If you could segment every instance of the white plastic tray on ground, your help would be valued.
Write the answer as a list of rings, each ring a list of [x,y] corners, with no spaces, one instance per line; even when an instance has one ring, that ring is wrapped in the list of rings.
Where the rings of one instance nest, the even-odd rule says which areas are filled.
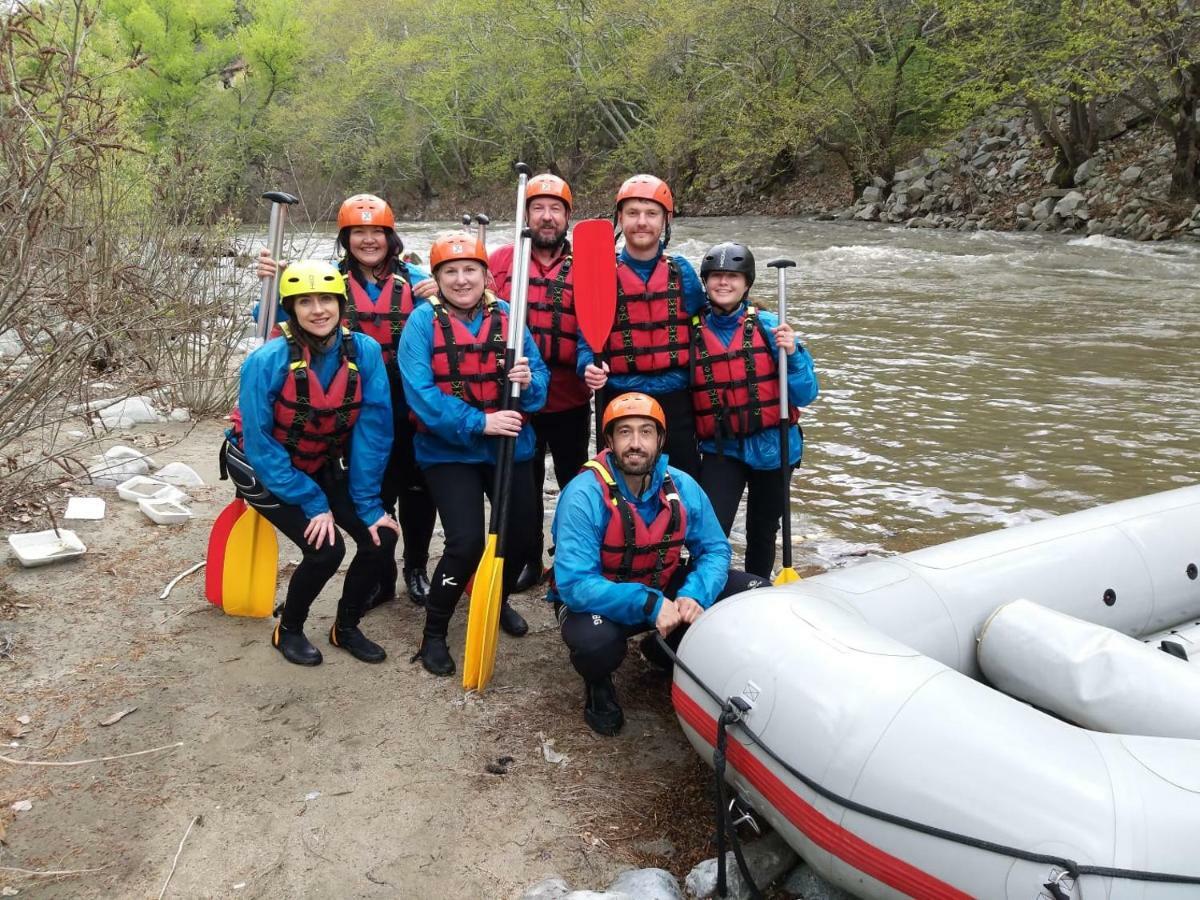
[[[18,561],[25,567],[35,567],[79,556],[86,552],[86,547],[74,532],[66,529],[59,529],[28,533],[9,534],[8,542]]]
[[[176,500],[167,498],[153,498],[139,500],[138,505],[143,514],[158,524],[178,524],[188,521],[193,515],[191,511]]]
[[[99,520],[104,518],[106,506],[105,502],[102,498],[90,497],[70,497],[64,515],[64,519],[87,520]]]
[[[117,486],[117,493],[124,499],[134,502],[150,499],[161,499],[170,500],[181,503],[189,499],[185,493],[172,485],[144,475],[137,475],[123,482]]]

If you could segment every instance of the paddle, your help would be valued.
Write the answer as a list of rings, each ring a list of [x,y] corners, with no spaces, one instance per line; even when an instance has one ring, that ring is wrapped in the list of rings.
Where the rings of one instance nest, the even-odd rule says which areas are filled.
[[[205,587],[205,595],[209,602],[218,607],[223,605],[222,586],[226,545],[233,526],[246,509],[245,501],[240,496],[229,503],[214,521],[210,534],[206,556]]]
[[[486,215],[478,212],[475,216],[475,221],[478,226],[477,232],[479,240],[486,247],[487,228],[490,223],[490,218]]]
[[[278,549],[274,527],[252,507],[248,507],[233,525],[225,548],[222,571],[222,608],[228,615],[266,618],[272,614],[275,595],[278,566]]]
[[[284,229],[286,220],[287,206],[298,202],[298,198],[290,194],[279,191],[268,191],[261,196],[272,202],[268,231],[268,242],[271,258],[277,261],[281,258]],[[279,281],[281,270],[277,265],[274,277],[261,279],[261,297],[256,328],[256,337],[265,342],[270,336],[275,325]]]
[[[463,688],[483,691],[490,679],[494,666],[500,612],[502,603],[506,527],[515,438],[502,436],[499,440],[488,535],[484,552],[473,578],[471,591],[463,669]],[[518,177],[512,301],[510,305],[505,357],[505,371],[509,371],[522,350],[525,327],[531,236],[526,226],[525,191],[531,170],[524,162],[516,165]],[[502,409],[514,409],[520,392],[519,384],[509,383],[511,388],[502,394]]]
[[[611,221],[604,219],[588,219],[580,222],[575,226],[572,237],[572,286],[576,316],[580,331],[593,351],[598,365],[603,362],[603,349],[609,338],[616,312],[616,262],[615,237]],[[602,407],[599,391],[595,398],[596,442],[597,450],[601,447],[601,421]]]
[[[783,545],[782,568],[774,580],[775,585],[789,584],[801,579],[792,567],[791,518],[790,490],[791,478],[789,436],[790,424],[788,410],[787,354],[783,346],[778,346],[778,364],[780,417],[779,426],[782,484],[784,511],[782,519]],[[776,269],[778,278],[778,316],[780,325],[786,322],[786,269],[797,265],[793,260],[780,258],[767,263],[768,267]]]

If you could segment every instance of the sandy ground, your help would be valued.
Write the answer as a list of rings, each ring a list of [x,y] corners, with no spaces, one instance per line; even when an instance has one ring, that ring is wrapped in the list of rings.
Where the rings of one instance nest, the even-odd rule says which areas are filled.
[[[0,752],[11,760],[68,762],[166,748],[118,760],[52,767],[0,763],[0,893],[42,897],[159,897],[185,832],[194,819],[166,893],[174,897],[505,898],[553,872],[576,887],[602,888],[621,868],[660,864],[681,876],[706,852],[705,770],[680,733],[669,704],[669,683],[632,652],[617,679],[628,723],[617,739],[595,737],[581,720],[582,690],[541,595],[514,598],[532,628],[523,640],[502,637],[494,682],[484,696],[464,695],[457,679],[435,679],[409,659],[418,642],[423,613],[404,597],[367,615],[363,629],[390,652],[383,665],[367,666],[326,644],[339,584],[330,584],[313,608],[307,631],[325,654],[325,663],[311,670],[289,665],[267,643],[273,620],[233,619],[204,601],[202,570],[184,579],[165,601],[158,596],[169,579],[204,557],[210,522],[233,494],[217,477],[215,457],[223,422],[144,428],[113,441],[141,446],[161,464],[178,459],[196,468],[209,486],[191,490],[195,520],[184,526],[156,526],[113,492],[77,489],[109,500],[105,521],[68,523],[90,548],[82,559],[26,571],[9,559],[0,568],[0,698]],[[466,603],[452,624],[451,647],[460,662]],[[543,739],[569,758],[564,764],[546,762]],[[60,876],[33,876],[16,870],[92,870]],[[283,542],[281,586],[296,550]],[[100,721],[134,706],[136,711],[106,728]],[[31,800],[31,810],[14,813],[12,803]]]

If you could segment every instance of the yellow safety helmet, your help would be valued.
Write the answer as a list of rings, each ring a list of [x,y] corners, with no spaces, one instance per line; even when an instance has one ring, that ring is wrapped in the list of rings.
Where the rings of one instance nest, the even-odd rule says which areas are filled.
[[[330,262],[319,260],[301,260],[287,266],[280,279],[279,293],[281,301],[301,295],[313,293],[325,293],[337,295],[344,299],[346,295],[346,284],[342,273]]]

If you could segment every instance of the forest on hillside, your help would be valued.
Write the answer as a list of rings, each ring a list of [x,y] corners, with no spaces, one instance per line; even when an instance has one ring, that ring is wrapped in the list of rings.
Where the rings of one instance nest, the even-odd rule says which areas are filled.
[[[1065,187],[1105,134],[1135,118],[1172,136],[1177,150],[1172,192],[1179,200],[1197,195],[1200,11],[1188,0],[713,0],[701,6],[676,0],[365,0],[350,6],[333,0],[51,0],[8,5],[3,96],[6,151],[22,116],[64,103],[62,77],[44,70],[71,64],[104,128],[105,154],[147,198],[174,205],[181,216],[243,215],[262,188],[285,184],[305,197],[315,219],[350,192],[374,191],[411,210],[442,194],[468,196],[481,185],[508,183],[516,159],[556,172],[581,187],[608,185],[634,170],[667,177],[684,209],[691,197],[718,190],[738,198],[769,194],[800,174],[814,154],[837,160],[857,192],[879,177],[888,183],[900,162],[991,109],[1017,108],[1031,116],[1061,162],[1056,181]],[[1104,102],[1123,97],[1121,122],[1105,121]]]

